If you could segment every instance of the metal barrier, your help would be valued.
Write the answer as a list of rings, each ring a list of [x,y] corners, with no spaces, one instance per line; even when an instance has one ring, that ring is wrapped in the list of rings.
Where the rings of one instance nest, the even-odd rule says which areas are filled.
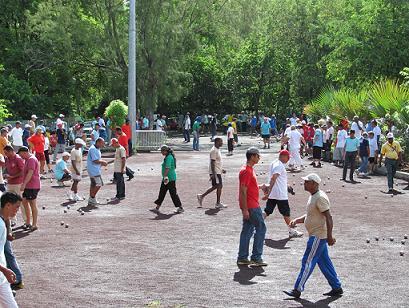
[[[137,130],[136,133],[136,143],[133,147],[137,150],[148,151],[158,150],[161,145],[165,143],[166,139],[166,132],[162,131],[150,130]]]

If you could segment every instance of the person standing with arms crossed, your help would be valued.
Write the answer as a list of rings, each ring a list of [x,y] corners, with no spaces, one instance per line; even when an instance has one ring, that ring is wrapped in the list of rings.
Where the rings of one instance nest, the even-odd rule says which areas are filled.
[[[222,174],[226,172],[222,167],[221,153],[220,149],[223,144],[223,139],[217,136],[214,140],[214,145],[210,152],[210,156],[209,173],[212,185],[205,193],[197,195],[198,202],[200,207],[202,207],[202,203],[204,198],[209,194],[215,190],[216,190],[217,200],[215,207],[217,210],[228,207],[221,202],[221,196],[223,184],[222,183]]]
[[[258,186],[256,175],[253,167],[260,161],[260,151],[254,147],[250,147],[246,152],[247,163],[241,169],[239,175],[239,203],[243,218],[242,230],[240,236],[240,241],[237,265],[267,266],[267,263],[264,262],[262,258],[266,229],[262,211],[259,204],[259,188],[265,188],[265,185]],[[251,238],[254,233],[254,241],[252,254],[250,260],[248,259],[249,255],[249,246]]]
[[[304,189],[311,194],[307,203],[307,213],[304,215],[291,221],[290,224],[294,228],[297,224],[304,223],[309,235],[306,249],[302,261],[302,266],[293,290],[289,291],[282,291],[286,294],[292,297],[299,298],[304,290],[305,285],[317,264],[325,277],[332,288],[330,292],[323,294],[326,296],[341,296],[343,292],[340,281],[328,253],[328,245],[333,246],[337,240],[332,236],[333,222],[330,210],[330,203],[327,195],[318,188],[321,181],[320,177],[316,174],[312,173],[302,178],[304,181]]]

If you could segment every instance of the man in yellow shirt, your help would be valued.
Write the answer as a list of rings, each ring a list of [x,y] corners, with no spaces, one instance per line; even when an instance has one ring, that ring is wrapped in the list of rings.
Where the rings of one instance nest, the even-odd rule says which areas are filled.
[[[381,165],[382,159],[385,155],[385,166],[387,171],[388,189],[388,194],[392,194],[396,192],[393,188],[394,183],[393,179],[396,173],[398,164],[402,161],[402,149],[398,141],[394,141],[393,133],[387,133],[387,143],[383,144],[381,150],[381,154],[379,162],[379,168]]]

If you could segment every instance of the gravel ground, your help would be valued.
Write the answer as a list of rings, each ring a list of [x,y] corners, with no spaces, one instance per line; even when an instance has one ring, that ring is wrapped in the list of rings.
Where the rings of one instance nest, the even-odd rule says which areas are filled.
[[[161,215],[150,212],[159,189],[161,157],[159,153],[144,153],[131,157],[127,163],[137,172],[135,179],[126,183],[127,199],[118,204],[101,205],[98,209],[89,210],[84,201],[73,205],[64,213],[69,204],[65,193],[68,189],[54,187],[55,183],[45,180],[39,196],[39,230],[32,233],[17,231],[14,249],[24,273],[25,288],[17,293],[17,302],[23,307],[180,307],[407,307],[409,255],[407,245],[400,244],[404,234],[409,232],[407,224],[408,194],[391,197],[382,193],[386,188],[386,177],[373,177],[355,185],[339,182],[341,170],[325,163],[322,169],[307,168],[304,172],[289,175],[289,183],[294,184],[296,195],[289,198],[293,217],[304,214],[308,194],[304,192],[300,177],[315,170],[324,180],[323,190],[332,190],[328,194],[331,201],[336,245],[330,248],[330,253],[345,290],[344,296],[336,299],[322,296],[330,287],[317,267],[308,282],[302,300],[289,300],[281,290],[293,288],[306,244],[306,238],[289,240],[286,226],[278,211],[268,218],[264,258],[270,265],[263,269],[238,268],[235,264],[241,227],[241,215],[238,205],[238,170],[245,161],[244,151],[250,143],[261,146],[258,139],[243,138],[243,145],[235,150],[235,155],[231,157],[223,156],[223,163],[227,173],[224,177],[224,189],[222,199],[229,207],[220,211],[214,209],[215,194],[206,198],[202,208],[198,208],[196,194],[205,190],[209,185],[207,172],[209,141],[202,137],[202,152],[177,152],[178,191],[186,211],[178,216],[173,214],[174,207],[168,195]],[[271,150],[262,150],[262,161],[256,168],[258,173],[266,172],[271,161],[277,157],[278,144],[274,144]],[[100,200],[114,196],[115,186],[108,184],[99,193]],[[87,176],[80,184],[80,191],[87,197],[89,181]],[[108,183],[112,170],[104,170],[104,180]],[[181,140],[170,140],[172,144],[181,145]],[[266,175],[259,175],[259,182],[266,180]],[[86,214],[80,215],[78,208],[83,208]],[[70,227],[60,226],[62,221]],[[406,253],[400,257],[401,249]]]

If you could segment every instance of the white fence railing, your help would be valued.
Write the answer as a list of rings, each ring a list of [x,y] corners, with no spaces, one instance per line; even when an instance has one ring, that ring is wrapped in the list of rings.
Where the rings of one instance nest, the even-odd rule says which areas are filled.
[[[137,150],[148,151],[158,150],[162,144],[164,144],[166,140],[166,134],[164,131],[148,130],[139,130],[137,131],[136,132],[136,143],[133,147]]]

